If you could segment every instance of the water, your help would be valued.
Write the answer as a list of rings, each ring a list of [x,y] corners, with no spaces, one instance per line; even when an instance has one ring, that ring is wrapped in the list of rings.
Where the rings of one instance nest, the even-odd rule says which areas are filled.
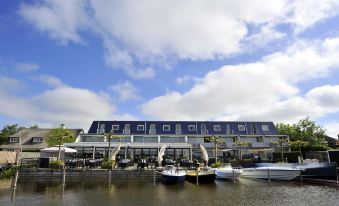
[[[158,183],[153,187],[153,179],[134,180],[112,180],[112,184],[109,188],[106,181],[99,180],[83,181],[73,181],[67,180],[65,189],[61,188],[61,180],[39,180],[19,181],[12,201],[11,198],[12,192],[9,180],[0,180],[0,205],[23,205],[27,206],[32,205],[46,205],[50,206],[57,205],[95,205],[99,206],[104,205],[172,205],[177,206],[181,205],[194,206],[205,205],[203,206],[211,205],[215,206],[222,205],[296,205],[304,206],[339,205],[339,194],[338,189],[334,187],[311,185],[301,185],[293,182],[283,183],[272,182],[270,187],[266,181],[257,181],[242,179],[234,186],[231,182],[217,181],[212,184],[199,185],[199,186],[187,182],[181,185],[165,185]]]

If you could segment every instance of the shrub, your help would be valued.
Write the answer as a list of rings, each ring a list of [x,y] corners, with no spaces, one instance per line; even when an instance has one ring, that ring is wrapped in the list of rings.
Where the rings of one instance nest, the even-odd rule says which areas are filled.
[[[15,168],[8,168],[10,169],[3,170],[2,175],[3,178],[9,178],[15,175],[17,169]]]
[[[213,168],[217,168],[221,166],[221,162],[215,162],[217,163],[212,163],[211,166]]]
[[[283,156],[285,160],[287,157],[288,162],[291,163],[297,163],[298,161],[298,156],[301,156],[301,153],[298,151],[294,151],[290,152],[284,152]],[[274,152],[273,155],[273,161],[281,161],[281,152]]]
[[[104,160],[106,161],[102,161],[101,164],[102,167],[107,168],[112,167],[112,161]]]
[[[64,161],[62,160],[51,160],[49,164],[49,165],[54,166],[63,166],[64,165]]]

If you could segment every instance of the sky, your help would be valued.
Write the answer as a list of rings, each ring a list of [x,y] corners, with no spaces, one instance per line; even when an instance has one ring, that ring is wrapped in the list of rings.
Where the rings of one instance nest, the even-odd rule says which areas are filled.
[[[1,0],[0,5],[0,127],[15,123],[24,126],[54,127],[61,124],[74,128],[83,128],[86,132],[93,120],[183,120],[266,121],[293,123],[307,117],[324,127],[329,135],[337,138],[339,130],[339,1],[335,0],[275,0],[239,1],[223,0],[160,0],[156,1],[146,0],[100,0]]]

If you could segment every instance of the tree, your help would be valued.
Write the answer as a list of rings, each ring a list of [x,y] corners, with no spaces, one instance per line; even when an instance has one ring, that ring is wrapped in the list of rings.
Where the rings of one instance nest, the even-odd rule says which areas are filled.
[[[300,153],[301,155],[301,148],[306,148],[309,144],[309,142],[305,141],[298,140],[294,141],[290,141],[289,144],[289,146],[295,151],[297,151],[297,148]]]
[[[239,146],[239,159],[242,160],[242,147],[247,146],[251,143],[249,143],[244,141],[240,141],[238,140],[234,142],[234,146],[235,145]]]
[[[29,128],[33,129],[38,129],[39,128],[38,124],[35,124]]]
[[[53,146],[58,145],[59,149],[58,152],[58,156],[57,160],[59,161],[61,156],[61,145],[64,143],[69,143],[74,142],[76,138],[75,136],[75,132],[72,130],[65,128],[64,129],[64,124],[61,124],[60,127],[56,128],[55,128],[49,133],[47,138],[47,142],[49,146]]]
[[[12,124],[14,125],[7,125],[1,130],[0,135],[0,144],[2,144],[6,142],[8,142],[8,137],[18,132],[18,125],[16,124]]]
[[[111,158],[111,141],[112,139],[116,139],[116,140],[120,141],[120,137],[119,136],[115,136],[113,131],[108,132],[110,133],[101,133],[101,135],[102,135],[108,139],[109,147],[108,153],[107,157],[109,161]]]
[[[325,138],[326,134],[326,132],[322,127],[318,125],[313,121],[311,121],[308,117],[306,118],[301,120],[297,123],[292,125],[288,124],[280,123],[275,126],[278,130],[280,134],[289,135],[291,141],[293,142],[297,141],[304,142],[303,146],[299,147],[292,147],[291,146],[292,150],[297,151],[302,148],[307,151],[308,150],[318,151],[321,150],[326,150],[330,148],[326,145]]]
[[[214,143],[215,153],[215,162],[216,164],[218,160],[217,153],[217,145],[221,145],[225,143],[220,137],[216,136],[213,136],[209,138],[210,141]]]
[[[281,158],[284,163],[284,155],[283,151],[284,153],[284,149],[283,147],[289,143],[288,140],[284,139],[279,139],[279,140],[275,142],[271,142],[271,144],[275,145],[280,146],[281,150]]]

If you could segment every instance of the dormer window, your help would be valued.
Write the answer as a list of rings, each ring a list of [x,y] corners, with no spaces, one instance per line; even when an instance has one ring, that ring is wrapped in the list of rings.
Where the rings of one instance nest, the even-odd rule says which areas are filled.
[[[221,131],[221,126],[219,125],[214,125],[214,131]]]
[[[269,126],[267,124],[263,124],[262,127],[262,131],[264,132],[268,132],[269,130]]]
[[[144,125],[137,125],[137,131],[144,131]]]
[[[19,142],[19,138],[17,137],[10,137],[9,139],[9,143],[18,143]]]
[[[241,124],[239,124],[238,127],[238,131],[243,132],[247,131],[246,130],[246,129],[245,125]]]
[[[170,125],[163,125],[163,131],[170,131]]]
[[[196,129],[195,125],[188,125],[188,130],[191,131],[196,131]]]
[[[43,142],[43,138],[41,137],[33,137],[33,143],[42,143]]]
[[[112,130],[119,130],[119,125],[112,125]]]

